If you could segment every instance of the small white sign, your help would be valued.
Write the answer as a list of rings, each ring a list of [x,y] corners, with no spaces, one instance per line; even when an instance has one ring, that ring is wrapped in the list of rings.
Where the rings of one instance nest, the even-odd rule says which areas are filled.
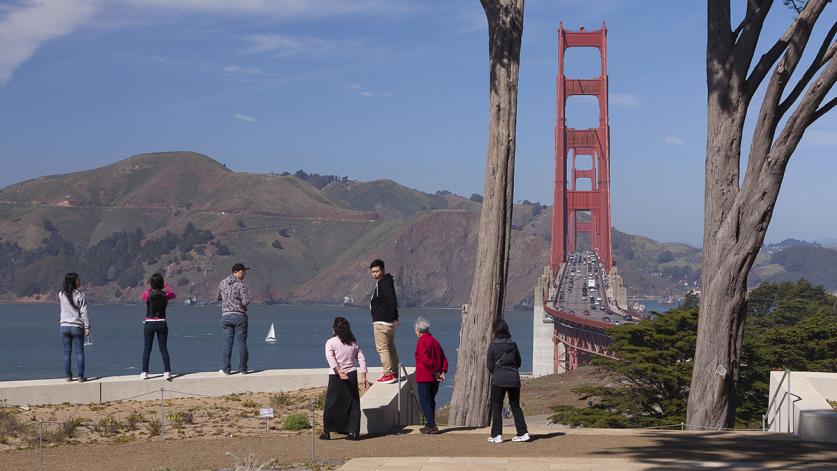
[[[259,410],[261,419],[262,418],[274,418],[274,409],[272,408],[260,408]]]

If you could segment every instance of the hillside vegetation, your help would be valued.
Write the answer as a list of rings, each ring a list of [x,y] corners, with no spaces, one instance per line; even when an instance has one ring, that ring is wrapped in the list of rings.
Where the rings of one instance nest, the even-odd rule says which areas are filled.
[[[226,276],[232,264],[241,261],[255,268],[247,280],[256,302],[340,303],[346,295],[362,306],[372,287],[367,268],[372,258],[383,258],[396,279],[400,303],[405,306],[457,306],[467,300],[472,278],[481,195],[460,196],[447,191],[424,193],[388,180],[361,182],[344,177],[306,173],[258,174],[235,172],[206,156],[190,152],[144,153],[95,170],[46,176],[0,188],[0,301],[53,301],[64,272],[79,271],[94,302],[136,302],[148,275],[159,270],[182,297],[194,295],[201,301],[212,300],[219,280]],[[662,243],[614,230],[614,257],[631,295],[681,294],[699,278],[700,250],[685,245]],[[551,233],[551,207],[523,200],[514,207],[508,303],[515,306],[531,302],[534,283],[548,261]],[[797,259],[781,252],[761,256],[766,268],[757,275],[768,280],[809,275],[827,284],[832,264],[827,254]]]

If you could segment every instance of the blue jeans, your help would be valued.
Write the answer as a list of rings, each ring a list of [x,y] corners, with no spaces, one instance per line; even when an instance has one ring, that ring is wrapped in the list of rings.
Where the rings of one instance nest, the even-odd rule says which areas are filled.
[[[171,372],[170,359],[167,347],[167,343],[168,329],[167,322],[163,321],[146,321],[144,324],[144,348],[142,362],[142,372],[148,373],[149,369],[149,364],[151,352],[155,335],[157,336],[159,348],[162,358],[165,372]]]
[[[419,400],[423,415],[424,415],[427,427],[436,428],[435,415],[436,402],[435,399],[439,386],[439,381],[434,381],[432,382],[417,382],[418,390]]]
[[[76,355],[75,356],[76,367],[79,377],[84,377],[85,360],[84,351],[84,329],[81,327],[67,326],[60,326],[60,333],[63,344],[65,377],[71,378],[72,374],[71,361],[73,346],[75,344]]]
[[[222,360],[224,372],[230,373],[233,344],[236,343],[239,359],[239,371],[247,371],[248,353],[246,342],[247,338],[248,324],[247,316],[243,314],[226,314],[222,316],[222,324],[225,336],[225,341]]]

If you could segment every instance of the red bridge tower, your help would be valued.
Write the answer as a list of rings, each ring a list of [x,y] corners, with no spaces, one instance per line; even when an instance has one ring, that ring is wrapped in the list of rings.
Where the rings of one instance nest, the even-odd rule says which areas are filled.
[[[604,23],[599,31],[586,31],[583,27],[578,31],[567,31],[560,24],[559,35],[557,89],[557,114],[555,132],[555,185],[552,234],[551,267],[555,272],[566,259],[567,253],[576,249],[579,235],[586,234],[591,247],[597,251],[605,272],[609,272],[612,267],[610,193],[610,136],[608,106],[607,46],[607,30]],[[591,79],[574,79],[565,76],[564,60],[566,49],[573,47],[590,47],[599,49],[601,57],[601,76]],[[566,128],[566,98],[576,95],[594,96],[598,99],[599,111],[598,128],[588,129]],[[578,156],[590,156],[593,168],[577,168]],[[590,179],[591,190],[577,190],[578,179]],[[581,211],[590,213],[589,218],[581,219]]]

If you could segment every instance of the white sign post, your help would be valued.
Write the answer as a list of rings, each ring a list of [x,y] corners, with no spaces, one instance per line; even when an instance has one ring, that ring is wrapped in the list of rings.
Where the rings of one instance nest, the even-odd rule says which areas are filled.
[[[265,419],[266,432],[269,432],[269,419],[275,417],[274,414],[274,409],[272,408],[261,408],[259,409],[260,417]]]

